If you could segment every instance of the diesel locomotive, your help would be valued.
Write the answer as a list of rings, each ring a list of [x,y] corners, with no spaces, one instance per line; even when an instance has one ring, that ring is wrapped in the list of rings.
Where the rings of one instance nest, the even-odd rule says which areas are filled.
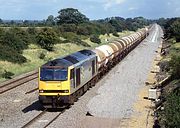
[[[97,47],[95,49],[89,50],[85,49],[63,57],[50,61],[43,65],[39,69],[39,75],[38,79],[39,83],[39,100],[42,105],[47,108],[55,108],[63,106],[68,104],[72,104],[85,92],[91,87],[94,86],[97,81],[109,70],[115,65],[122,60],[123,57],[125,56],[141,42],[148,34],[148,28],[143,28],[137,32],[125,37],[117,39],[108,44]]]

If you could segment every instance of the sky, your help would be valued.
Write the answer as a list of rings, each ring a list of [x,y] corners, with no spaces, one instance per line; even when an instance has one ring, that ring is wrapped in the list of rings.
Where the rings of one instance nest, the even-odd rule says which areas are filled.
[[[180,17],[180,0],[0,0],[0,18],[6,20],[40,20],[47,19],[48,15],[52,15],[56,17],[58,15],[58,11],[64,8],[75,8],[92,20],[99,19],[105,19],[103,18],[118,16],[126,18],[132,17],[142,16],[149,19],[155,19],[163,17],[165,18],[170,17]]]

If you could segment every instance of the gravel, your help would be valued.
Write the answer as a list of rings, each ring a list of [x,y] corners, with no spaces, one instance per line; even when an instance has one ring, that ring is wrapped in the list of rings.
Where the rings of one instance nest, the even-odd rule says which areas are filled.
[[[28,94],[24,94],[28,91],[32,90],[32,89],[37,87],[37,79],[36,79],[15,88],[0,95],[0,127],[3,128],[12,128],[16,127],[18,128],[30,120],[36,115],[41,112],[41,107],[39,103],[37,102],[38,92],[38,91]]]

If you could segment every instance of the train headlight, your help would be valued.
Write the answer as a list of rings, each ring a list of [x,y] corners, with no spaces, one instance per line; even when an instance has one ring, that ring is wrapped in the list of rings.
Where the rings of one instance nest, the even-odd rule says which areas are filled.
[[[64,90],[64,93],[69,93],[69,90]]]
[[[43,90],[39,90],[40,93],[43,93],[45,91]]]

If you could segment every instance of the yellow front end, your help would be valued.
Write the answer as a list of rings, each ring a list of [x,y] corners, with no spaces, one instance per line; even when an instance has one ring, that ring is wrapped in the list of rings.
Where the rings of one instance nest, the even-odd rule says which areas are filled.
[[[65,95],[70,95],[70,82],[69,80],[65,81],[40,81],[39,79],[39,95],[46,96],[50,96]]]
[[[41,81],[40,78],[40,68],[39,71],[39,79],[38,77],[39,81],[38,79],[39,83],[39,96],[65,96],[70,95],[70,81],[69,76],[70,78],[69,69],[68,72],[68,79],[64,81]]]

